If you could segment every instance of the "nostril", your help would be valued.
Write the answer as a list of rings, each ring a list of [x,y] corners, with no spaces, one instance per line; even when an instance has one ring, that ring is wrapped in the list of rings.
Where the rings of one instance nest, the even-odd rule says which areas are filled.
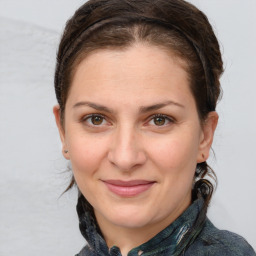
[[[127,152],[123,151],[110,151],[108,154],[108,159],[110,162],[110,163],[114,165],[119,169],[123,171],[128,171],[132,170],[136,167],[140,166],[144,164],[146,160],[146,155],[141,151],[131,151]]]

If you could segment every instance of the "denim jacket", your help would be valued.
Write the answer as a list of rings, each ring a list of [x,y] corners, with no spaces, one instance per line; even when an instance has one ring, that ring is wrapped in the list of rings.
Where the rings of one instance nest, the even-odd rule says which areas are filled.
[[[207,218],[203,221],[203,225],[199,226],[195,232],[190,233],[189,231],[197,219],[203,206],[203,199],[197,199],[183,214],[167,227],[147,242],[131,250],[128,254],[128,256],[160,256],[179,256],[177,255],[189,256],[256,256],[255,252],[251,246],[240,236],[230,232],[217,229]],[[80,224],[80,229],[82,234],[86,239],[88,243],[76,256],[122,256],[119,248],[115,246],[109,248],[103,238],[93,215],[90,211],[81,211],[81,208],[78,213]]]

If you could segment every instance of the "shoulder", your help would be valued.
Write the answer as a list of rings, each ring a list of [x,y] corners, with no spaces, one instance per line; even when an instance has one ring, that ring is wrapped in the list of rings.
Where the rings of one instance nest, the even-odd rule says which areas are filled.
[[[191,246],[190,246],[185,254],[186,256],[193,255],[204,255],[213,256],[217,255],[228,256],[256,256],[255,252],[253,249],[244,238],[234,233],[224,230],[220,230],[215,227],[209,220],[207,220],[205,226],[200,234]]]
[[[77,256],[98,256],[94,253],[96,252],[94,251],[90,248],[88,244],[84,247],[83,248],[78,254],[74,255]]]

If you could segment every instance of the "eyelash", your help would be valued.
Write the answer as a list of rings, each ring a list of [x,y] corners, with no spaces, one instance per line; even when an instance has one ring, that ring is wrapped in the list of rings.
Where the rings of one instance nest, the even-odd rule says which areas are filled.
[[[166,115],[162,114],[154,114],[154,115],[150,117],[150,121],[154,121],[154,119],[160,117],[160,118],[164,118],[166,123],[167,120],[169,123],[174,123],[174,119]],[[163,127],[167,125],[168,124],[163,124],[165,125],[161,125],[158,127]],[[155,126],[157,126],[156,124]]]
[[[165,123],[167,121],[170,123],[174,123],[175,121],[174,119],[166,115],[162,114],[155,114],[149,117],[147,123],[149,124],[152,120],[154,123],[154,119],[160,117],[165,119]],[[103,119],[103,122],[106,121],[106,117],[105,115],[94,113],[96,114],[93,114],[87,115],[82,118],[81,122],[86,122],[90,119],[95,117],[99,117]],[[89,123],[88,126],[95,127],[100,127],[102,124],[97,125],[93,124],[92,125],[92,120],[90,125]],[[165,125],[160,125],[158,126],[160,127],[164,127],[169,124],[163,124]],[[153,125],[157,127],[158,125]]]
[[[83,122],[87,122],[90,118],[91,119],[95,117],[99,117],[106,121],[106,117],[104,115],[100,114],[89,114],[91,115],[87,115],[83,117],[81,121]],[[89,124],[89,126],[95,127],[100,126],[100,125]],[[92,121],[91,122],[92,124]]]

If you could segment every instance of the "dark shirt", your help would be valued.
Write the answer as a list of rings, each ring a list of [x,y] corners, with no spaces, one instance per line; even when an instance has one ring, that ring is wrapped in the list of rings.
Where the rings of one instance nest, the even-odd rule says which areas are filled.
[[[256,256],[255,252],[251,246],[247,243],[245,239],[238,235],[231,232],[217,229],[206,217],[206,219],[201,227],[194,232],[190,233],[189,231],[198,217],[203,205],[203,199],[197,199],[184,213],[171,224],[147,242],[131,250],[128,254],[128,256],[160,256],[176,256],[180,255],[189,256],[242,256]],[[119,248],[115,246],[109,249],[98,228],[94,217],[88,212],[86,211],[82,213],[78,212],[80,223],[80,228],[81,232],[86,239],[88,243],[77,256],[99,256],[103,255],[112,256],[122,256]]]

